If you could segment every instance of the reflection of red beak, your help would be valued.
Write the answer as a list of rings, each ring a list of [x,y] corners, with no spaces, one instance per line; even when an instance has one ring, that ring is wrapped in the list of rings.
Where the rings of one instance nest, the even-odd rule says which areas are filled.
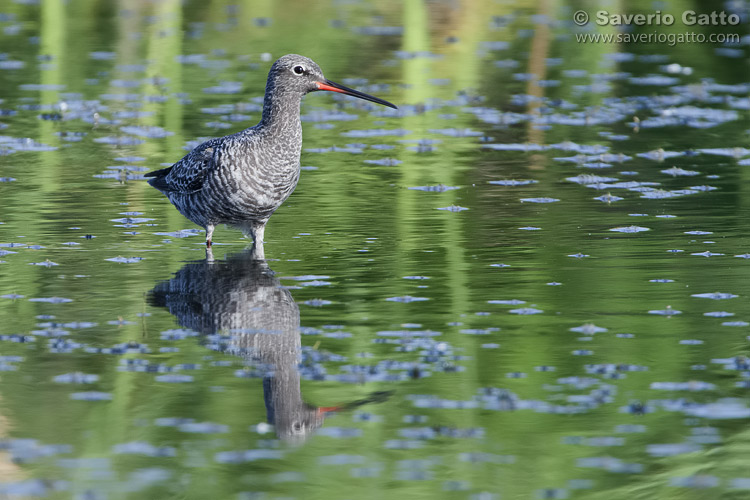
[[[329,91],[341,93],[380,104],[386,106],[397,109],[395,105],[389,102],[371,95],[367,94],[345,86],[329,80],[325,80],[320,82],[315,82],[318,90]]]
[[[321,407],[317,408],[318,415],[323,415],[324,417],[327,413],[331,413],[336,412],[342,409],[342,407],[338,406],[335,406],[331,407]]]

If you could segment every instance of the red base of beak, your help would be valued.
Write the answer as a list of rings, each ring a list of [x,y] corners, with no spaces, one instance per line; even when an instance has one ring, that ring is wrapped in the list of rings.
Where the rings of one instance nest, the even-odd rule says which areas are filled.
[[[319,90],[325,91],[329,91],[343,93],[347,93],[347,92],[343,90],[321,82],[316,82],[316,85]]]

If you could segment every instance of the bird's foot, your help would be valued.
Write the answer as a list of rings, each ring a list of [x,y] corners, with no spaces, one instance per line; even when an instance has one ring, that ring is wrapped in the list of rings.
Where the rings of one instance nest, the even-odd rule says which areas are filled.
[[[212,242],[209,238],[207,241],[206,239],[206,247],[207,249],[211,249],[212,247]]]

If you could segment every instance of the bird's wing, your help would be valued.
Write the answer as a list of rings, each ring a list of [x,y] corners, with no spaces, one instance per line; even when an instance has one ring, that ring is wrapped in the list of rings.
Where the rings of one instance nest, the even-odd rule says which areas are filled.
[[[148,182],[159,190],[186,193],[194,192],[201,189],[207,174],[216,167],[218,162],[216,152],[217,147],[221,144],[221,139],[214,139],[201,144],[172,166],[145,174],[145,177],[152,177]]]

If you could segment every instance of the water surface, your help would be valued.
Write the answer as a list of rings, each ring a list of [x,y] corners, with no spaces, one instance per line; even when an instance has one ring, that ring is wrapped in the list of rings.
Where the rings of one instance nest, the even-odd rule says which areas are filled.
[[[172,1],[128,5],[46,1],[9,3],[0,9],[0,349],[0,492],[14,498],[464,498],[741,498],[750,486],[743,445],[747,419],[750,253],[747,168],[750,164],[746,25],[700,28],[706,33],[740,33],[740,44],[583,44],[575,41],[574,3],[524,2],[187,3]],[[267,225],[266,262],[253,262],[238,231],[218,228],[212,261],[206,259],[203,234],[142,179],[142,173],[174,162],[205,138],[228,134],[258,122],[266,72],[275,58],[293,51],[317,60],[327,77],[397,103],[398,112],[330,93],[306,96],[302,107],[305,141],[301,184]],[[693,3],[672,1],[658,7],[679,17]],[[721,6],[745,17],[748,5],[734,2]],[[653,11],[650,2],[634,2],[633,11]]]

